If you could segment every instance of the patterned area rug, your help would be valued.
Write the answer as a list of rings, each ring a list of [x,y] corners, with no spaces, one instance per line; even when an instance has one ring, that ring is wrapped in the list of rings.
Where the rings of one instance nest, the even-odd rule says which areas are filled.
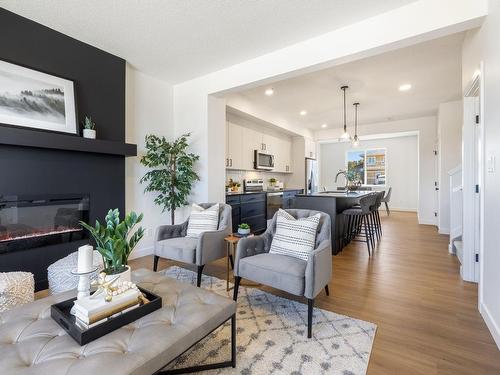
[[[263,374],[312,375],[328,374],[351,375],[366,374],[368,362],[376,329],[375,324],[315,308],[313,318],[313,339],[307,339],[307,305],[273,295],[255,288],[240,286],[238,299],[237,322],[237,370],[230,368],[210,371],[206,374],[226,374],[259,375]],[[179,358],[172,367],[178,368],[227,360],[230,358],[230,336],[229,323],[215,331]],[[162,271],[167,276],[196,286],[196,273],[182,268],[174,266]],[[232,290],[226,293],[226,282],[217,278],[203,275],[202,287],[225,296],[232,296]]]

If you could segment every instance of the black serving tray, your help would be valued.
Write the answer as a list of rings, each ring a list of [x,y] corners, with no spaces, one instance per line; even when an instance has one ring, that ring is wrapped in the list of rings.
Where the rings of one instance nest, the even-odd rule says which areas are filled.
[[[115,317],[108,318],[107,321],[87,329],[80,328],[75,322],[76,318],[70,312],[76,298],[74,298],[58,303],[51,306],[51,317],[77,342],[82,346],[105,335],[113,331],[161,308],[162,306],[162,298],[154,294],[149,291],[139,287],[140,290],[150,302]]]

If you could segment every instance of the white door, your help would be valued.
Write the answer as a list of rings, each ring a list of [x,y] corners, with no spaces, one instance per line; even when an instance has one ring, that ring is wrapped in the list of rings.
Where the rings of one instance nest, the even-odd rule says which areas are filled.
[[[480,260],[479,253],[481,244],[480,239],[481,222],[480,218],[481,214],[480,204],[481,194],[481,172],[482,158],[480,155],[482,151],[481,136],[481,128],[480,121],[477,123],[479,112],[479,96],[469,96],[464,98],[464,121],[462,134],[463,140],[462,170],[463,188],[463,260],[461,272],[462,278],[467,281],[479,282],[479,264]]]
[[[475,257],[474,268],[474,278],[477,283],[479,280],[479,274],[480,270],[479,263],[480,238],[481,228],[481,212],[480,205],[482,190],[482,180],[481,165],[483,165],[482,154],[483,156],[482,131],[482,122],[480,118],[480,99],[477,95],[474,99],[474,108],[476,123],[474,134],[474,156],[475,154],[474,163],[475,192],[474,199],[474,253]]]
[[[434,183],[433,181],[434,187],[434,225],[438,225],[438,218],[437,216],[439,212],[439,194],[440,196],[439,189],[440,189],[439,184],[439,177],[440,173],[439,162],[439,140],[438,142],[434,148]]]

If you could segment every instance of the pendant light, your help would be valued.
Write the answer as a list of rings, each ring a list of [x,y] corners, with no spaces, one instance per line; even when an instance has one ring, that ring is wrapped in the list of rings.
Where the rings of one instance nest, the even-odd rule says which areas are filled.
[[[359,138],[357,133],[358,117],[358,107],[360,103],[358,102],[354,103],[353,104],[355,108],[355,132],[354,136],[352,140],[352,146],[355,147],[359,146],[360,143]]]
[[[346,90],[349,88],[347,87],[349,86],[345,85],[341,87],[341,89],[343,92],[343,104],[344,108],[343,119],[343,133],[340,140],[347,141],[350,139],[350,136],[348,132],[347,131],[346,109]]]

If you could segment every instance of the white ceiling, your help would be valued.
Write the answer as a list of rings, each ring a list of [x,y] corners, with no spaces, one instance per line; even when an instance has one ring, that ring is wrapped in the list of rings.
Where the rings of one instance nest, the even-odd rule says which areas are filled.
[[[0,6],[80,40],[124,58],[139,70],[173,83],[181,82],[264,54],[407,4],[416,0],[252,0],[107,0],[0,0]]]
[[[343,126],[343,107],[341,85],[346,84],[350,86],[347,92],[348,126],[352,127],[354,118],[354,109],[351,103],[360,102],[358,119],[360,124],[416,117],[436,114],[440,103],[458,99],[461,95],[461,50],[464,34],[460,33],[453,35],[323,70],[240,92],[227,97],[228,104],[237,108],[239,103],[245,103],[245,107],[252,108],[254,116],[262,114],[265,120],[278,119],[283,124],[316,130],[321,129],[321,124],[326,123],[329,128]],[[398,91],[399,86],[408,82],[413,86],[410,91],[402,92]],[[273,96],[265,96],[264,91],[271,86],[275,92]],[[300,116],[300,110],[307,110],[307,116]]]

